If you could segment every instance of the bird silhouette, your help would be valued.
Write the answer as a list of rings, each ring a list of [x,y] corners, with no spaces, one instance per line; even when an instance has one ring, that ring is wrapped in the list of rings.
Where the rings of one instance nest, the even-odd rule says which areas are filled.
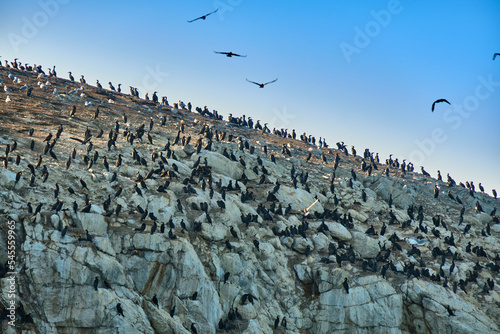
[[[204,20],[210,15],[218,11],[220,9],[216,9],[215,11],[209,13],[192,20],[187,21],[188,23],[192,23],[193,22],[201,19]]]
[[[439,99],[435,101],[434,101],[432,105],[432,112],[433,112],[435,108],[435,104],[438,103],[445,102],[449,104],[451,103],[449,102],[445,99]]]
[[[493,58],[494,61],[496,57],[496,56],[500,56],[500,53],[494,53]]]
[[[275,80],[265,83],[259,83],[252,81],[251,81],[247,79],[246,80],[251,83],[255,84],[259,86],[259,88],[264,88],[265,85],[276,82],[278,79],[276,78]]]
[[[236,56],[237,57],[246,57],[246,55],[242,55],[231,52],[222,52],[214,51],[214,53],[219,54],[223,54],[227,56],[228,57]]]

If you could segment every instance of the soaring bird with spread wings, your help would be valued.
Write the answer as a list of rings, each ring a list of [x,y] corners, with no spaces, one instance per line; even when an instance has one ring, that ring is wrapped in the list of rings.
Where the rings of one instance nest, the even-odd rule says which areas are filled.
[[[227,56],[228,57],[236,56],[237,57],[246,57],[246,55],[242,55],[231,52],[222,52],[214,51],[214,53],[219,54],[223,54]]]
[[[500,56],[500,53],[494,53],[493,58],[494,61],[496,57],[496,56]]]
[[[435,101],[434,101],[432,105],[432,112],[434,111],[436,103],[439,103],[444,102],[450,104],[450,102],[449,102],[445,99],[439,99]]]
[[[255,84],[259,86],[259,88],[264,88],[265,85],[276,82],[278,79],[277,77],[275,80],[265,83],[259,83],[252,81],[251,81],[247,79],[246,80],[251,83]]]
[[[204,20],[210,15],[218,11],[220,9],[216,9],[216,10],[205,15],[199,17],[195,19],[188,21],[186,22],[191,23],[193,22],[201,19]]]

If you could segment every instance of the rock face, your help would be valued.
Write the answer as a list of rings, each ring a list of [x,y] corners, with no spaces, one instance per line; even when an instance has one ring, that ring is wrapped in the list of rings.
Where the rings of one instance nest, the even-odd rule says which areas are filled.
[[[0,67],[0,76],[13,87],[9,104],[1,102],[0,144],[4,166],[0,171],[0,211],[3,221],[15,221],[16,265],[16,328],[10,327],[7,308],[12,298],[6,293],[0,294],[1,332],[8,333],[171,333],[496,333],[500,332],[499,220],[494,209],[500,210],[499,199],[407,171],[404,175],[397,166],[380,164],[367,158],[365,164],[378,167],[370,172],[361,169],[362,158],[277,135],[219,121],[184,109],[158,108],[151,102],[85,85],[85,100],[70,92],[81,85],[56,78],[47,78],[60,94],[53,95],[36,87],[36,74]],[[0,284],[4,292],[11,287],[7,271],[9,229],[4,223],[0,229]],[[8,71],[34,89],[31,97],[9,80]],[[94,107],[84,107],[85,102],[105,107],[96,120]],[[439,197],[433,196],[436,182],[440,188]],[[282,153],[285,144],[292,156]],[[50,145],[55,159],[44,147]]]

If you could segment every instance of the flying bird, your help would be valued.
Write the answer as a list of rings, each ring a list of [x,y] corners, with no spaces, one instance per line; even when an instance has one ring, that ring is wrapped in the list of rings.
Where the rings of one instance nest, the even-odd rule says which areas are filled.
[[[236,56],[237,57],[246,57],[246,55],[242,55],[231,52],[222,52],[214,51],[214,53],[219,54],[223,54],[227,56],[228,57]]]
[[[500,53],[495,53],[493,56],[493,60],[495,60],[496,56],[500,56]]]
[[[220,9],[216,9],[216,10],[212,12],[205,15],[199,17],[195,19],[188,21],[186,22],[191,23],[200,19],[204,20],[210,15],[218,11]]]
[[[251,83],[255,84],[259,86],[259,88],[264,88],[265,85],[276,82],[278,79],[276,78],[275,80],[265,83],[259,83],[252,81],[251,81],[247,79],[246,80]]]
[[[439,99],[435,101],[434,101],[432,105],[432,112],[433,112],[435,108],[435,104],[438,103],[445,102],[449,104],[451,103],[449,102],[445,99]]]

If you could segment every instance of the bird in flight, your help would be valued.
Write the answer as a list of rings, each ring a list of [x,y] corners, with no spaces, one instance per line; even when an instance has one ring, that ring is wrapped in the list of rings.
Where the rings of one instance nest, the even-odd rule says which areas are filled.
[[[432,112],[433,112],[435,108],[435,104],[438,103],[445,102],[449,104],[451,103],[449,102],[445,99],[440,99],[436,100],[434,103],[433,101],[432,108]]]
[[[259,83],[252,81],[251,81],[247,79],[246,80],[251,83],[255,84],[259,86],[259,88],[264,88],[265,85],[276,82],[278,79],[277,77],[275,80],[265,83]]]
[[[246,57],[246,55],[242,55],[231,52],[222,52],[214,51],[214,53],[219,54],[224,54],[228,57],[236,56],[237,57]]]
[[[200,19],[205,20],[207,17],[208,16],[218,11],[219,9],[219,8],[217,9],[216,10],[205,15],[199,17],[195,19],[188,21],[186,22],[191,23]]]
[[[494,53],[493,58],[494,61],[496,57],[496,56],[500,56],[500,53]]]

